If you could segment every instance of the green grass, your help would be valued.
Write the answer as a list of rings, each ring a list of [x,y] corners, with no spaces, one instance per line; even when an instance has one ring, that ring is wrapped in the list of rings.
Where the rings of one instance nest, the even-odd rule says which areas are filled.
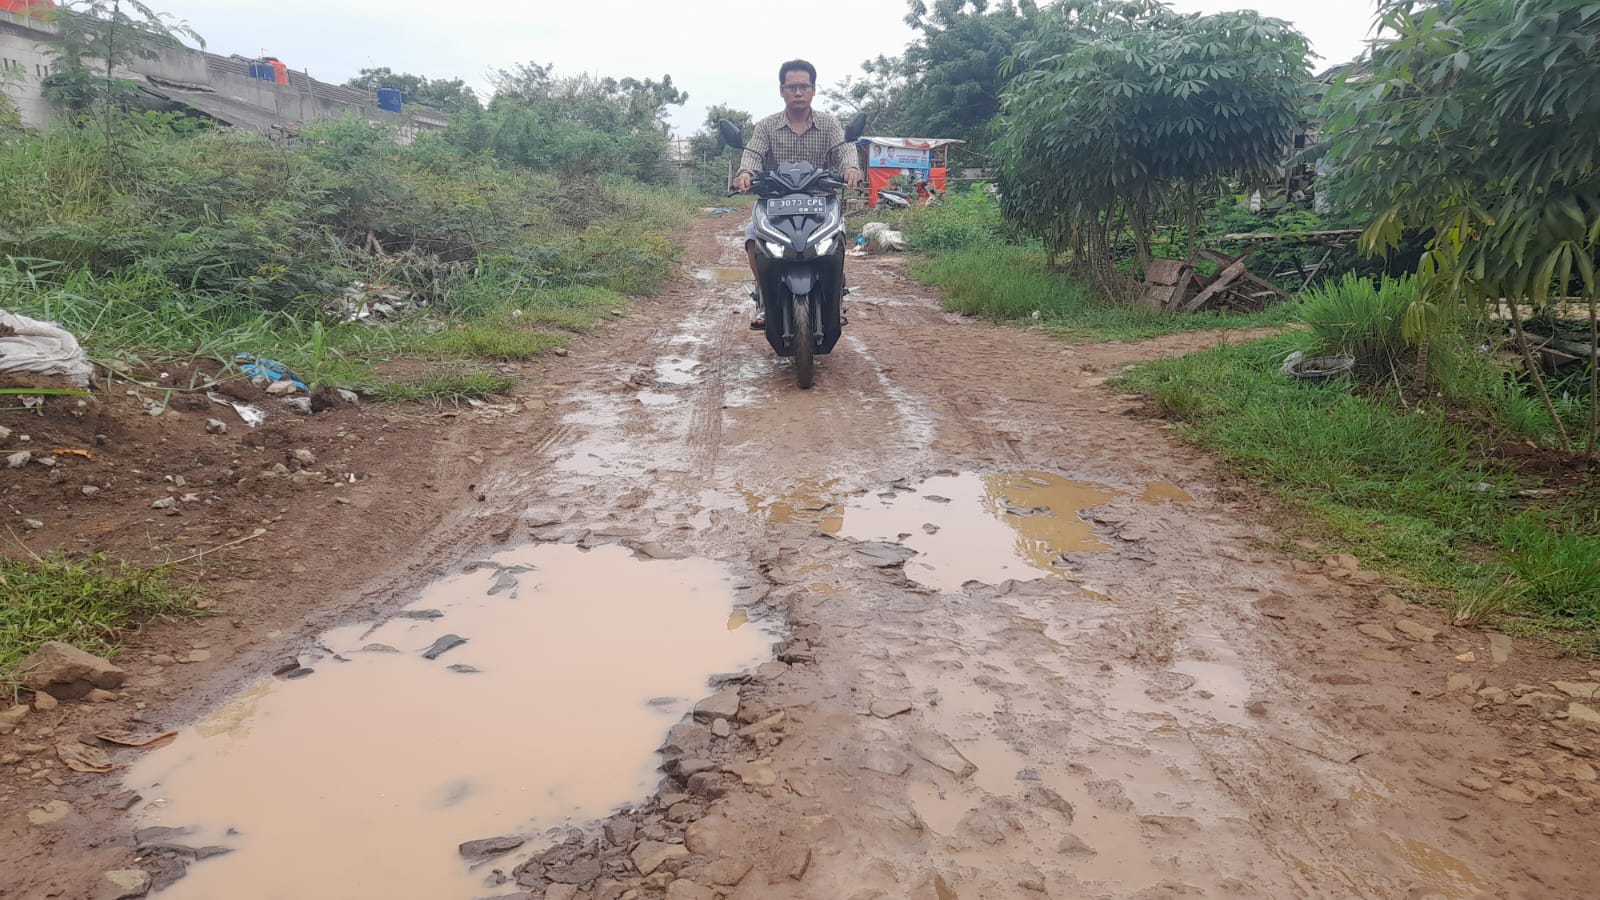
[[[1494,593],[1514,599],[1513,614],[1522,627],[1556,634],[1588,651],[1600,651],[1600,536],[1594,528],[1594,499],[1568,495],[1555,509],[1532,512],[1516,491],[1532,484],[1483,456],[1468,426],[1439,412],[1405,407],[1386,396],[1362,393],[1351,380],[1320,385],[1297,382],[1278,373],[1282,358],[1293,350],[1310,350],[1317,339],[1312,333],[1298,333],[1242,345],[1226,346],[1142,365],[1116,384],[1148,396],[1163,415],[1181,421],[1180,436],[1203,447],[1250,480],[1274,490],[1289,509],[1309,517],[1302,534],[1356,554],[1367,568],[1389,574],[1435,600]]]
[[[415,349],[433,351],[456,357],[473,357],[505,361],[527,360],[568,342],[565,336],[534,330],[508,317],[502,317],[494,320],[461,325],[418,340],[411,345]]]
[[[1292,314],[1289,304],[1278,304],[1261,313],[1249,315],[1183,314],[1158,311],[1125,303],[1114,303],[1099,299],[1087,284],[1047,268],[1043,252],[1035,248],[993,245],[956,250],[912,263],[912,276],[942,289],[947,310],[994,321],[1038,324],[1066,339],[1097,341],[1136,341],[1184,331],[1280,326],[1288,323]]]
[[[124,630],[152,617],[192,614],[193,590],[175,580],[171,568],[140,568],[99,556],[81,562],[54,556],[40,558],[0,559],[0,684],[6,684],[15,673],[19,662],[45,641],[60,640],[101,656],[113,653]]]
[[[369,392],[372,397],[382,402],[456,404],[471,400],[484,400],[496,395],[509,393],[516,383],[516,379],[498,373],[479,371],[454,371],[444,370],[409,379],[378,382],[370,387]]]

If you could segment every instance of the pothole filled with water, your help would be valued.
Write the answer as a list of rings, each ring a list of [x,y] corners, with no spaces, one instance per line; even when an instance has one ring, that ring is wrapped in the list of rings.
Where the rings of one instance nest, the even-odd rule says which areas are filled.
[[[127,783],[146,799],[136,811],[142,825],[182,829],[169,839],[187,846],[228,848],[228,853],[198,862],[162,898],[414,897],[469,898],[483,894],[483,874],[470,871],[456,847],[469,840],[512,834],[535,838],[549,827],[592,820],[655,790],[656,748],[669,728],[706,694],[709,675],[754,665],[769,656],[772,638],[736,612],[730,572],[708,559],[642,560],[618,545],[588,550],[548,543],[502,553],[481,567],[430,586],[414,604],[383,623],[337,628],[318,641],[323,656],[302,669],[259,682],[132,768]]]
[[[733,283],[754,280],[749,268],[727,267],[709,267],[696,270],[696,276],[699,280],[717,283]]]
[[[969,580],[993,585],[1008,580],[1030,580],[1065,571],[1064,554],[1109,550],[1079,513],[1112,500],[1120,493],[1103,485],[1074,481],[1052,473],[1034,471],[1021,473],[939,475],[912,487],[902,485],[881,494],[856,498],[846,504],[836,523],[824,520],[824,529],[860,541],[896,542],[916,554],[905,562],[906,577],[940,591],[959,591]]]

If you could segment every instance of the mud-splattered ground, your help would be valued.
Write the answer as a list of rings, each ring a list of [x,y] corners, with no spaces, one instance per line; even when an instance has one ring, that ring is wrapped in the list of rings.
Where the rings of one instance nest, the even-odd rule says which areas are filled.
[[[1270,509],[1103,384],[1130,362],[1216,343],[1218,335],[1189,335],[1134,345],[1075,345],[951,317],[892,260],[853,260],[847,335],[804,393],[746,324],[742,287],[711,270],[738,266],[737,222],[709,218],[695,230],[683,281],[625,323],[577,349],[521,409],[473,426],[487,470],[404,565],[364,558],[369,587],[299,604],[305,621],[215,646],[231,651],[179,700],[144,694],[143,730],[200,722],[163,748],[117,752],[132,773],[65,777],[52,795],[20,752],[0,838],[0,896],[89,896],[104,869],[147,868],[178,897],[361,896],[359,884],[440,884],[464,897],[822,898],[1591,897],[1600,878],[1599,733],[1573,714],[1596,666],[1447,625],[1432,610],[1406,606],[1351,558],[1292,564],[1271,551]],[[371,774],[376,797],[313,791],[286,810],[262,811],[300,771],[309,782],[323,770]],[[45,734],[26,724],[18,736],[44,746],[114,715],[63,706]],[[310,734],[320,720],[336,735],[388,690],[405,699],[341,742]],[[357,817],[403,782],[419,790],[402,815]],[[596,786],[567,773],[586,758],[615,776]],[[261,872],[310,872],[311,885],[267,887]],[[345,819],[396,838],[339,842]],[[725,673],[763,654],[759,632],[778,636],[774,660]],[[665,775],[652,797],[637,774],[658,762]],[[393,613],[438,607],[425,629]],[[451,825],[419,845],[416,822]],[[199,843],[233,852],[194,862]],[[421,657],[456,632],[468,643]],[[191,834],[144,832],[150,825],[197,829]]]

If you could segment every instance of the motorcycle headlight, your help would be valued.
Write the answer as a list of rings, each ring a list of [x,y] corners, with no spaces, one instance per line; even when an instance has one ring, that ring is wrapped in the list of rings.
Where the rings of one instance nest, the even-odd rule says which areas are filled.
[[[816,255],[821,256],[829,255],[834,247],[835,241],[835,236],[830,236],[819,243],[816,247]]]
[[[768,241],[766,247],[769,253],[775,258],[783,258],[785,251],[785,246],[776,242]]]

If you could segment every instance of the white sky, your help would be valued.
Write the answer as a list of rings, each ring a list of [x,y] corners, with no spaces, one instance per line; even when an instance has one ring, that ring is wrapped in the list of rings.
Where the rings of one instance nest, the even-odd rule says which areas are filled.
[[[342,82],[363,68],[380,66],[435,78],[462,78],[480,90],[488,86],[487,72],[525,62],[554,63],[559,72],[659,78],[666,73],[691,96],[687,106],[672,112],[673,125],[684,134],[697,129],[709,104],[728,103],[761,116],[779,110],[776,69],[783,60],[800,56],[816,64],[824,88],[859,70],[860,63],[879,54],[898,55],[914,34],[902,21],[906,4],[900,0],[859,0],[843,3],[771,3],[764,0],[315,0],[148,0],[151,6],[188,23],[206,39],[208,50],[223,54],[271,54],[323,81]],[[1360,51],[1373,17],[1373,0],[1172,0],[1177,10],[1210,12],[1248,7],[1295,23],[1309,37],[1324,66],[1348,60]],[[849,13],[848,28],[829,15]]]

